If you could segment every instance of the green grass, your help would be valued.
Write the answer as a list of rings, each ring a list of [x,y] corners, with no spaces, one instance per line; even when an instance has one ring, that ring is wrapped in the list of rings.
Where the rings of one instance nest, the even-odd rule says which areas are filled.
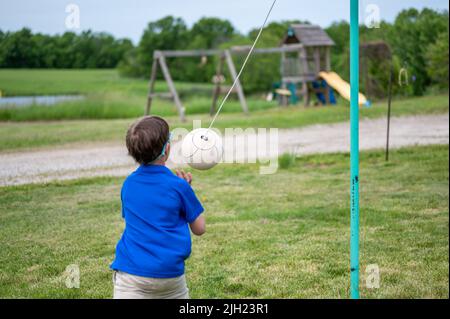
[[[187,264],[187,277],[191,296],[197,298],[348,298],[349,273],[349,154],[300,157],[288,168],[268,176],[259,175],[258,165],[221,165],[210,171],[194,173],[194,187],[206,208],[207,234],[193,240],[193,253]],[[107,268],[113,258],[114,248],[123,228],[120,212],[120,189],[122,178],[96,178],[68,182],[0,188],[0,297],[110,298],[112,294],[111,273]],[[385,163],[382,151],[363,152],[361,158],[361,293],[363,298],[449,298],[449,182],[448,175],[449,147],[439,146],[405,148],[392,152],[391,162]],[[81,272],[81,289],[66,289],[62,274],[68,264],[79,264]],[[378,263],[381,273],[380,289],[365,288],[365,266]]]
[[[115,69],[69,69],[65,70],[45,69],[0,69],[0,88],[4,96],[54,95],[61,94],[83,94],[98,93],[121,92],[132,95],[133,94],[140,95],[145,97],[148,91],[148,79],[136,79],[121,77]],[[177,86],[182,92],[188,89],[192,86],[199,88],[212,89],[211,85],[200,84],[178,83]],[[157,81],[155,88],[155,92],[164,92],[168,90],[164,81]]]
[[[148,79],[135,79],[120,77],[116,70],[28,70],[6,69],[0,71],[0,89],[4,96],[79,94],[86,96],[84,100],[63,102],[51,107],[47,106],[33,105],[28,107],[0,109],[0,120],[17,121],[53,120],[72,119],[106,119],[131,118],[140,116],[143,112],[148,92]],[[188,114],[208,113],[211,106],[213,85],[198,83],[175,83]],[[155,99],[152,109],[154,113],[165,116],[176,115],[177,111],[172,101],[164,99]],[[250,110],[258,110],[272,108],[276,106],[275,102],[270,103],[263,100],[250,98],[248,102]],[[236,99],[232,99],[224,112],[237,112],[242,109]],[[165,81],[158,81],[155,86],[155,92],[169,92]]]
[[[85,95],[85,100],[65,102],[52,106],[44,106],[34,105],[29,107],[0,109],[0,121],[37,121],[87,119],[114,119],[135,118],[143,114],[148,88],[148,79],[133,79],[120,77],[116,70],[41,70],[1,69],[0,74],[0,90],[6,96],[28,95],[79,94]],[[299,107],[292,107],[287,110],[279,110],[276,102],[266,102],[263,95],[255,95],[247,96],[247,100],[252,116],[247,118],[242,115],[240,105],[234,94],[223,109],[222,113],[229,113],[228,123],[236,123],[241,126],[253,126],[261,121],[264,126],[271,124],[277,127],[288,127],[297,126],[314,121],[314,117],[320,117],[320,121],[327,122],[346,119],[348,117],[347,102],[339,98],[339,107],[330,107],[304,114]],[[190,119],[200,117],[207,119],[209,118],[198,114],[208,114],[211,106],[213,84],[175,83]],[[448,111],[448,94],[417,99],[401,100],[393,103],[397,113],[417,114]],[[177,111],[172,101],[164,99],[155,99],[151,113],[167,117],[177,116]],[[363,109],[363,116],[380,116],[385,114],[385,102],[377,103],[370,109]],[[167,86],[164,81],[157,81],[155,88],[156,92],[168,92]],[[191,92],[192,87],[196,93]]]
[[[75,143],[104,142],[122,142],[128,125],[135,119],[111,119],[109,120],[88,120],[54,121],[16,122],[0,122],[0,151],[37,147],[44,147]],[[269,128],[273,127],[284,128],[302,127],[307,125],[332,123],[349,120],[349,109],[345,106],[336,106],[334,107],[315,107],[305,108],[301,107],[279,108],[267,110],[254,111],[248,117],[240,113],[231,113],[221,114],[216,122],[215,127],[222,129],[229,127],[239,128]],[[449,102],[448,95],[439,95],[417,98],[405,99],[394,101],[392,116],[449,113]],[[201,120],[204,126],[210,123],[211,119],[210,115],[189,115],[187,123],[180,123],[178,117],[174,116],[166,117],[172,128],[179,127],[192,128],[192,120],[197,119]],[[361,108],[361,118],[377,118],[386,116],[387,108],[386,103],[376,103],[370,108]]]
[[[295,163],[296,159],[296,155],[293,153],[285,153],[280,156],[279,156],[278,160],[279,168],[284,169],[286,169],[292,167]]]

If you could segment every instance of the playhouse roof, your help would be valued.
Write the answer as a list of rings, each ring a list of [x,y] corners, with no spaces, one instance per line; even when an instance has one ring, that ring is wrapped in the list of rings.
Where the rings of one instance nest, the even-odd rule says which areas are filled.
[[[295,24],[290,26],[289,30],[283,41],[284,44],[295,43],[300,43],[306,46],[335,46],[335,43],[321,27],[316,25],[299,24]]]

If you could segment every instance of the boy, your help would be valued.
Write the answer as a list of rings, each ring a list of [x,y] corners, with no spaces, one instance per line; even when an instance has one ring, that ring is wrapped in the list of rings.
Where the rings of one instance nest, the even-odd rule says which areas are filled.
[[[110,268],[114,271],[113,278],[115,299],[143,299],[158,298],[162,299],[189,298],[184,272],[184,260],[188,258],[191,252],[191,241],[189,227],[195,235],[201,236],[205,231],[205,223],[202,206],[191,187],[192,174],[177,171],[175,176],[165,165],[170,153],[170,138],[169,127],[166,121],[157,116],[147,116],[136,121],[127,131],[126,142],[129,154],[140,164],[138,169],[125,179],[121,190],[122,216],[125,220],[125,229],[116,247],[116,257]]]

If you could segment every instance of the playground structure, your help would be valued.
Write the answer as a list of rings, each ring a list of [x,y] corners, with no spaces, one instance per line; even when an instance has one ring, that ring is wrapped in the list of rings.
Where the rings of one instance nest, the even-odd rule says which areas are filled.
[[[350,85],[335,73],[331,72],[330,53],[331,47],[335,45],[333,41],[321,27],[315,25],[299,24],[293,24],[288,30],[279,47],[269,48],[255,48],[253,54],[281,54],[280,66],[281,76],[281,84],[278,91],[283,97],[279,100],[283,106],[289,103],[288,97],[294,98],[295,104],[300,96],[305,106],[310,106],[311,97],[314,93],[322,104],[335,103],[333,88],[344,98],[350,101]],[[149,84],[149,89],[145,111],[146,115],[150,114],[152,102],[155,97],[167,97],[173,99],[181,121],[185,121],[185,110],[174,83],[166,59],[173,58],[199,57],[204,61],[209,56],[217,56],[219,61],[213,81],[214,85],[213,96],[210,113],[214,114],[219,96],[223,92],[224,72],[225,63],[232,79],[236,84],[232,92],[238,95],[242,110],[247,115],[249,111],[242,85],[237,76],[237,72],[233,59],[233,55],[243,55],[250,51],[250,46],[235,46],[225,50],[214,49],[208,50],[187,50],[155,51],[153,55],[153,62]],[[154,87],[159,67],[161,70],[164,78],[169,88],[170,93],[155,93]],[[368,101],[361,93],[359,99],[360,104],[364,104]],[[297,90],[297,86],[301,86],[301,90]]]
[[[305,106],[310,105],[310,98],[312,94],[316,94],[319,99],[325,104],[330,104],[331,100],[335,100],[326,83],[321,82],[318,76],[320,72],[331,72],[330,53],[330,48],[336,44],[321,27],[315,25],[299,24],[295,24],[290,26],[285,36],[282,41],[282,46],[301,45],[301,48],[296,53],[282,53],[281,62],[281,73],[282,77],[281,84],[281,88],[285,89],[289,88],[294,101],[296,101],[298,96],[302,97]],[[301,83],[301,89],[299,95],[296,91],[296,87]],[[282,104],[287,104],[285,99]]]

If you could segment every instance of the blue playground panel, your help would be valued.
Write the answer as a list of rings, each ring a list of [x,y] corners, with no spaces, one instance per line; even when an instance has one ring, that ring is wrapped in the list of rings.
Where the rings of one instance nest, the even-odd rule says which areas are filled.
[[[327,84],[325,80],[317,81],[312,82],[313,88],[317,89],[318,88],[326,88],[329,90],[330,104],[336,105],[336,100],[333,89]],[[293,83],[286,83],[286,89],[290,91],[291,95],[289,101],[290,104],[297,104],[300,100],[297,94],[297,85]],[[316,96],[320,103],[324,105],[326,104],[326,99],[324,93],[316,93]],[[281,82],[275,82],[272,86],[274,93],[274,97],[277,97],[275,90],[282,87]]]
[[[325,80],[321,80],[317,81],[311,82],[314,89],[324,88],[329,90],[329,92],[330,104],[335,105],[336,105],[336,100],[333,89],[329,86]],[[315,94],[317,95],[316,96],[319,101],[324,105],[326,104],[326,99],[325,94],[324,94],[320,92]]]

